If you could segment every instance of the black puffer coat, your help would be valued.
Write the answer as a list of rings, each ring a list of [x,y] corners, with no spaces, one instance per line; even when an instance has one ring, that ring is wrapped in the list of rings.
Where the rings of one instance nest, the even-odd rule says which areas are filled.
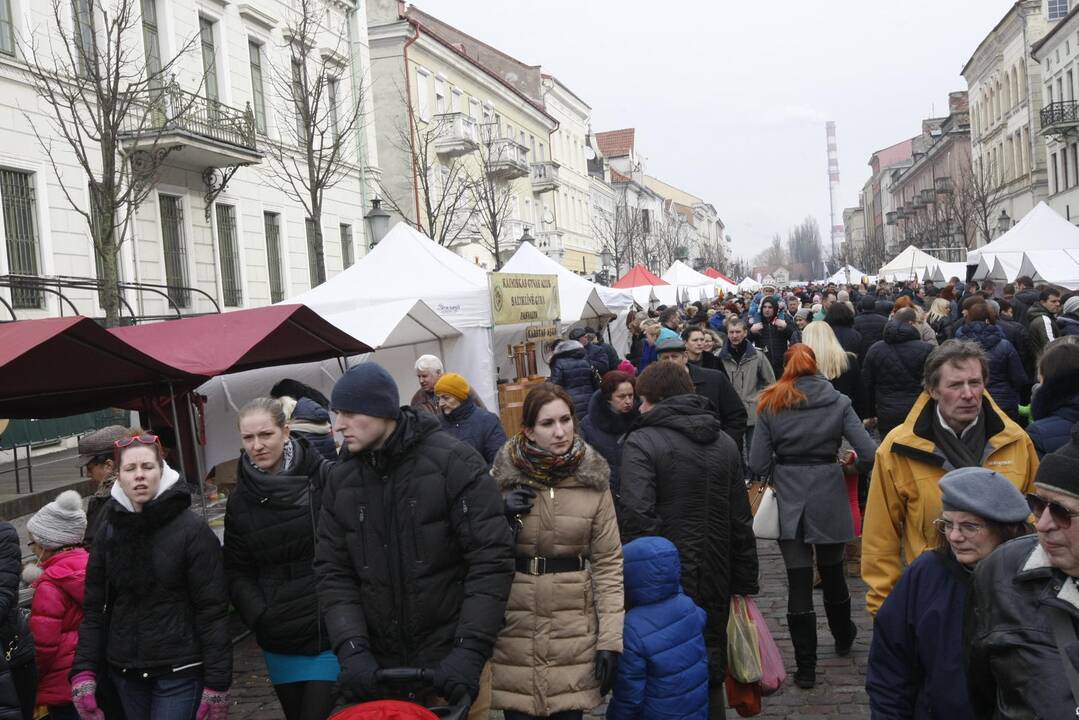
[[[636,406],[628,413],[618,413],[613,410],[601,391],[597,390],[590,399],[588,415],[580,425],[580,434],[584,440],[602,455],[607,462],[610,469],[610,485],[616,499],[619,494],[621,473],[622,453],[621,439],[640,414]]]
[[[324,491],[314,566],[326,624],[335,650],[350,639],[367,646],[382,667],[434,667],[458,642],[489,656],[502,622],[514,574],[513,540],[503,512],[502,497],[481,456],[474,450],[441,430],[438,421],[428,414],[403,407],[396,428],[382,449],[352,455],[346,452],[331,473]]]
[[[834,324],[830,322],[829,323],[838,341],[845,351],[857,355],[862,346],[863,339],[861,333],[851,325]]]
[[[0,522],[0,620],[0,637],[8,638],[16,631],[19,613],[18,604],[20,583],[22,546],[17,531],[10,522]],[[0,720],[21,720],[22,712],[19,697],[8,664],[0,654]],[[32,655],[29,664],[33,664]]]
[[[499,417],[491,412],[477,407],[474,402],[466,399],[458,408],[448,414],[440,414],[441,425],[444,430],[479,452],[488,465],[492,464],[497,453],[507,440]]]
[[[867,411],[877,418],[882,438],[887,431],[902,423],[923,389],[923,372],[925,361],[933,349],[932,345],[920,339],[920,333],[913,325],[892,320],[887,323],[882,341],[877,342],[870,348],[862,367],[863,390]]]
[[[856,352],[860,362],[864,362],[865,357],[870,347],[876,342],[882,339],[885,326],[889,318],[875,311],[863,311],[856,315],[853,327],[861,334],[861,344]]]
[[[701,396],[683,394],[663,401],[641,416],[625,439],[623,453],[620,527],[624,544],[641,536],[656,535],[666,537],[678,548],[682,566],[682,583],[686,593],[708,614],[705,638],[709,650],[711,678],[723,679],[726,663],[726,630],[730,595],[750,595],[758,593],[758,560],[739,452]]]
[[[985,351],[989,369],[988,390],[993,399],[1003,411],[1013,413],[1017,412],[1022,387],[1029,382],[1018,353],[1014,347],[1006,338],[1002,329],[982,321],[968,322],[957,328],[955,337],[959,340],[972,340],[978,343]]]
[[[88,669],[101,676],[108,666],[121,672],[146,672],[167,674],[174,668],[201,663],[203,681],[210,689],[223,690],[230,686],[232,675],[232,647],[228,627],[228,593],[219,540],[203,519],[190,511],[190,497],[186,484],[166,466],[162,492],[138,513],[129,511],[119,500],[120,488],[114,484],[107,522],[92,548],[86,574],[84,615],[71,676]]]
[[[286,471],[273,476],[256,468],[244,454],[239,460],[237,488],[228,499],[225,517],[224,560],[232,602],[246,625],[255,631],[257,643],[263,650],[290,655],[315,655],[330,648],[329,638],[322,622],[313,567],[317,517],[321,507],[322,490],[332,465],[303,438],[293,437],[293,465]]]
[[[761,320],[762,327],[760,332],[750,332],[750,338],[754,345],[764,353],[772,366],[775,378],[781,377],[784,365],[784,356],[791,343],[796,327],[795,323],[786,321],[785,327],[779,328],[775,326],[775,321],[770,322]]]
[[[1060,378],[1041,384],[1034,393],[1030,405],[1032,422],[1025,428],[1033,443],[1040,457],[1057,450],[1068,443],[1072,434],[1072,429],[1079,420],[1079,376]]]
[[[598,388],[597,376],[592,365],[588,359],[586,350],[579,342],[567,340],[559,343],[556,347],[550,365],[551,372],[550,381],[566,390],[573,400],[578,422],[587,415],[589,401],[593,392]]]
[[[313,400],[305,397],[298,400],[289,423],[292,435],[304,437],[322,456],[331,461],[337,461],[337,450],[332,430],[331,420],[327,410]]]

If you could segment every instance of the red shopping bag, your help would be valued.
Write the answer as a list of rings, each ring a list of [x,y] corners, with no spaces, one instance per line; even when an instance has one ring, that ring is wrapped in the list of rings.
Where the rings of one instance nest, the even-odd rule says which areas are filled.
[[[433,712],[422,706],[407,702],[390,700],[381,700],[352,706],[332,716],[329,720],[438,720],[438,716]]]
[[[740,717],[750,717],[758,715],[762,712],[762,698],[761,687],[759,683],[741,683],[734,679],[728,671],[725,678],[725,684],[728,706],[736,710]]]
[[[762,676],[760,681],[761,693],[766,696],[776,693],[786,680],[786,672],[781,654],[759,609],[751,598],[745,598],[750,618],[756,627],[761,660]]]

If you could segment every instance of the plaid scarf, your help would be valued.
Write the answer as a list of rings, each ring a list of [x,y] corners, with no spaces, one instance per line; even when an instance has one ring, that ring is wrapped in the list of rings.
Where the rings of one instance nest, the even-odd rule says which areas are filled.
[[[509,458],[515,467],[531,480],[546,487],[553,487],[563,479],[575,474],[586,453],[586,445],[579,435],[575,435],[572,446],[566,453],[557,455],[541,448],[530,440],[522,433],[518,433],[509,442]]]

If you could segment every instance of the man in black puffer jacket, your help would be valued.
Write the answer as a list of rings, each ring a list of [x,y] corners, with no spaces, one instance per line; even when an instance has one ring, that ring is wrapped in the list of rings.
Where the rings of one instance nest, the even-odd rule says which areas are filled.
[[[400,691],[425,692],[424,686],[384,688],[375,678],[379,668],[404,667],[433,668],[431,679],[436,693],[456,703],[467,694],[477,699],[473,711],[484,712],[484,700],[489,701],[489,681],[481,686],[481,675],[501,626],[514,574],[513,544],[500,493],[482,458],[472,448],[441,431],[437,418],[400,406],[397,388],[388,372],[372,361],[352,367],[335,385],[330,401],[346,448],[324,488],[315,559],[315,571],[327,629],[341,665],[339,684],[346,699],[377,699]]]
[[[913,324],[916,318],[916,311],[912,308],[902,308],[886,326],[882,340],[874,344],[868,351],[862,369],[863,395],[867,403],[871,403],[881,439],[903,422],[923,390],[923,371],[926,360],[934,347],[920,338],[920,334]]]
[[[550,364],[550,381],[566,390],[573,400],[575,413],[579,422],[587,416],[589,402],[593,393],[599,386],[598,374],[589,359],[585,348],[576,340],[564,340],[557,343]]]
[[[888,321],[886,315],[877,312],[877,302],[875,297],[871,295],[865,295],[859,303],[859,314],[854,318],[853,327],[861,334],[861,343],[857,352],[860,365],[864,366],[864,361],[870,347],[875,343],[883,338],[884,328]]]
[[[758,560],[750,510],[743,480],[740,454],[706,400],[695,393],[688,376],[672,363],[657,363],[648,367],[638,381],[637,390],[642,399],[642,414],[625,438],[623,450],[620,526],[623,543],[651,534],[668,538],[679,550],[684,591],[707,613],[705,643],[708,649],[711,691],[716,694],[723,683],[727,653],[726,627],[731,595],[752,595],[758,593]]]

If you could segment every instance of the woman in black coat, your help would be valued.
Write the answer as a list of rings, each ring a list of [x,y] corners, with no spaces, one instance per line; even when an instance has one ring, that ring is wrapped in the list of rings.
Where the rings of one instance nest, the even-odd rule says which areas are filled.
[[[585,348],[577,340],[562,340],[555,346],[553,355],[549,364],[551,372],[550,381],[566,390],[573,401],[576,415],[579,420],[587,415],[590,398],[599,385],[597,375],[588,359]]]
[[[318,603],[313,565],[317,521],[324,482],[332,466],[304,437],[291,436],[280,399],[256,398],[240,409],[239,424],[244,453],[240,456],[237,487],[228,500],[225,517],[224,557],[231,598],[245,624],[253,630],[264,654],[270,678],[287,720],[326,719],[334,708],[333,686],[339,671]]]
[[[232,670],[232,646],[228,626],[228,594],[219,540],[203,519],[189,510],[191,501],[187,485],[164,461],[159,438],[136,429],[128,436],[117,441],[118,478],[111,491],[107,520],[92,548],[86,574],[84,615],[71,676],[73,701],[81,717],[93,717],[99,712],[96,700],[97,676],[108,671],[129,720],[189,720],[196,715],[212,720],[227,718]]]
[[[491,466],[498,452],[506,442],[507,438],[498,415],[485,409],[478,407],[471,399],[471,387],[462,375],[455,373],[444,373],[437,381],[434,390],[439,409],[442,429],[476,450],[484,459],[488,466]]]
[[[6,645],[16,635],[29,630],[21,620],[19,606],[20,575],[22,571],[22,546],[16,528],[10,522],[0,522],[0,641]],[[0,720],[32,720],[34,713],[38,678],[33,653],[29,653],[29,659],[14,667],[0,654]]]
[[[851,306],[846,303],[837,301],[830,306],[825,315],[825,322],[831,326],[836,338],[845,351],[857,355],[862,347],[862,334],[854,328],[855,315]]]
[[[588,414],[581,424],[580,433],[584,440],[603,456],[610,468],[610,485],[615,497],[617,511],[620,485],[622,457],[621,439],[639,416],[638,404],[635,398],[635,377],[614,369],[604,375],[599,388],[590,399]]]
[[[781,377],[783,370],[784,355],[792,341],[796,328],[777,315],[777,302],[774,297],[769,296],[762,300],[760,306],[761,321],[753,324],[750,328],[750,337],[754,344],[765,353],[771,363],[775,377]]]

